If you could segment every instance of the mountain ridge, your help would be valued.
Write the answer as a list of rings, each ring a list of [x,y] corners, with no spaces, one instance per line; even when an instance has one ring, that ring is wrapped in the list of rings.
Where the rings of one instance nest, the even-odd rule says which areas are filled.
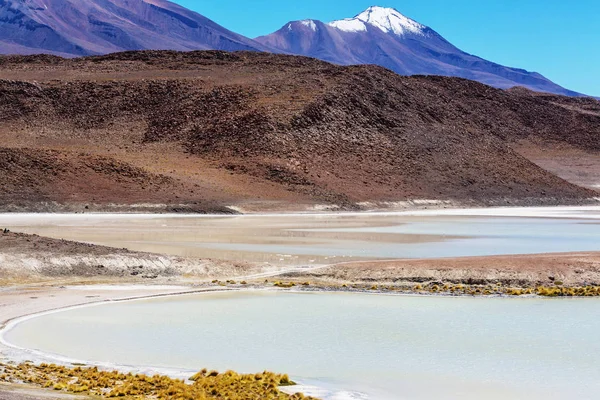
[[[381,65],[401,75],[431,75],[454,76],[478,81],[497,88],[506,89],[517,86],[523,86],[531,90],[571,96],[588,96],[563,88],[536,72],[532,72],[519,68],[506,67],[483,59],[458,49],[434,30],[405,16],[396,9],[372,6],[354,17],[325,23],[317,20],[309,20],[314,28],[309,30],[301,26],[303,21],[291,21],[272,34],[255,38],[259,43],[294,54],[315,57],[340,65],[369,64]]]
[[[506,67],[467,53],[457,48],[432,29],[405,16],[395,9],[373,6],[353,17],[325,23],[311,19],[287,23],[279,31],[253,40],[231,31],[200,14],[167,0],[89,0],[84,2],[76,0],[0,0],[0,53],[32,54],[45,53],[68,57],[99,55],[131,50],[163,50],[191,51],[195,50],[256,51],[310,56],[341,65],[377,64],[402,75],[431,75],[456,76],[481,82],[502,89],[521,86],[538,91],[573,96],[582,96],[582,94],[563,88],[537,73]]]
[[[0,0],[0,48],[4,54],[12,49],[22,54],[33,54],[44,52],[65,56],[76,56],[97,55],[129,50],[168,49],[183,51],[219,49],[232,51],[239,50],[267,51],[267,48],[243,36],[226,29],[207,18],[172,2],[163,0],[89,0],[82,2],[74,0],[20,0]]]

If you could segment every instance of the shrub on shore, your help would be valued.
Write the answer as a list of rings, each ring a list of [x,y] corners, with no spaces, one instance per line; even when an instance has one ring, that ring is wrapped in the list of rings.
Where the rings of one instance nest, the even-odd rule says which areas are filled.
[[[583,297],[600,296],[600,286],[592,286],[574,287],[564,286],[564,282],[557,282],[550,286],[529,286],[525,285],[513,287],[499,283],[481,284],[437,282],[410,284],[406,282],[399,282],[392,285],[385,285],[364,282],[360,283],[325,283],[311,282],[310,286],[312,290],[341,291],[351,291],[368,292],[372,291],[385,292],[447,295],[452,296],[530,296],[535,295],[545,297]],[[295,286],[295,282],[286,282],[276,281],[273,285],[279,288],[291,288]],[[306,287],[308,283],[296,283]]]
[[[97,368],[69,368],[53,364],[42,364],[38,366],[30,364],[22,364],[14,366],[0,364],[0,382],[25,383],[64,392],[112,398],[144,398],[188,400],[208,400],[212,399],[249,400],[290,400],[311,399],[301,394],[289,395],[280,391],[278,387],[295,385],[288,376],[267,372],[243,375],[232,371],[221,373],[204,369],[190,378],[188,382],[160,375],[150,376],[139,374],[126,374],[116,371],[102,371]]]
[[[274,283],[275,288],[276,287],[283,288],[291,288],[296,286],[296,284],[292,282],[286,282],[286,283],[278,281]]]

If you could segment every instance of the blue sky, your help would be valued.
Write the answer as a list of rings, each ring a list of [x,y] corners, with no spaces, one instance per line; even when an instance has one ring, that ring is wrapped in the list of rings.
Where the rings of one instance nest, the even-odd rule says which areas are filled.
[[[570,89],[600,97],[600,0],[398,0],[323,0],[284,1],[280,0],[254,0],[250,2],[239,0],[200,1],[196,0],[175,0],[176,2],[202,14],[231,30],[250,37],[271,33],[289,21],[309,18],[327,21],[354,16],[372,4],[396,8],[402,13],[432,28],[462,50],[501,64],[539,72],[557,83]]]

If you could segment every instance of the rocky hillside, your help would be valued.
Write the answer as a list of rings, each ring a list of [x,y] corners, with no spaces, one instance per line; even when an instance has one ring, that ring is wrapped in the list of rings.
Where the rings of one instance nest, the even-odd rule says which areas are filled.
[[[600,104],[597,100],[534,94],[524,89],[505,91],[464,79],[420,76],[403,77],[378,66],[340,67],[308,58],[256,53],[195,52],[187,53],[145,51],[69,60],[51,56],[0,57],[0,139],[4,148],[0,154],[0,201],[4,208],[40,204],[67,205],[166,204],[176,208],[195,204],[196,209],[257,203],[271,209],[277,204],[335,204],[356,209],[363,202],[390,202],[417,199],[447,200],[463,203],[490,204],[541,204],[578,203],[597,196],[597,192],[573,185],[521,155],[524,148],[538,151],[567,149],[583,154],[600,155]]]

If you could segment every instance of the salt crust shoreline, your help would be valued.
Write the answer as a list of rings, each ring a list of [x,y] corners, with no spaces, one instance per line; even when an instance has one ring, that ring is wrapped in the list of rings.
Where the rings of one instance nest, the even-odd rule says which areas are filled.
[[[136,213],[87,213],[83,214],[61,213],[0,213],[0,222],[5,224],[14,221],[33,219],[39,222],[41,218],[49,220],[70,218],[77,219],[83,218],[102,219],[118,218],[139,219],[183,218],[239,218],[272,217],[331,216],[359,216],[372,215],[385,216],[389,215],[410,216],[471,216],[552,218],[593,219],[600,219],[600,206],[592,206],[567,206],[545,207],[502,207],[480,208],[443,208],[417,209],[396,211],[380,210],[374,211],[308,212],[272,213],[252,213],[235,215],[209,214],[158,214]]]

